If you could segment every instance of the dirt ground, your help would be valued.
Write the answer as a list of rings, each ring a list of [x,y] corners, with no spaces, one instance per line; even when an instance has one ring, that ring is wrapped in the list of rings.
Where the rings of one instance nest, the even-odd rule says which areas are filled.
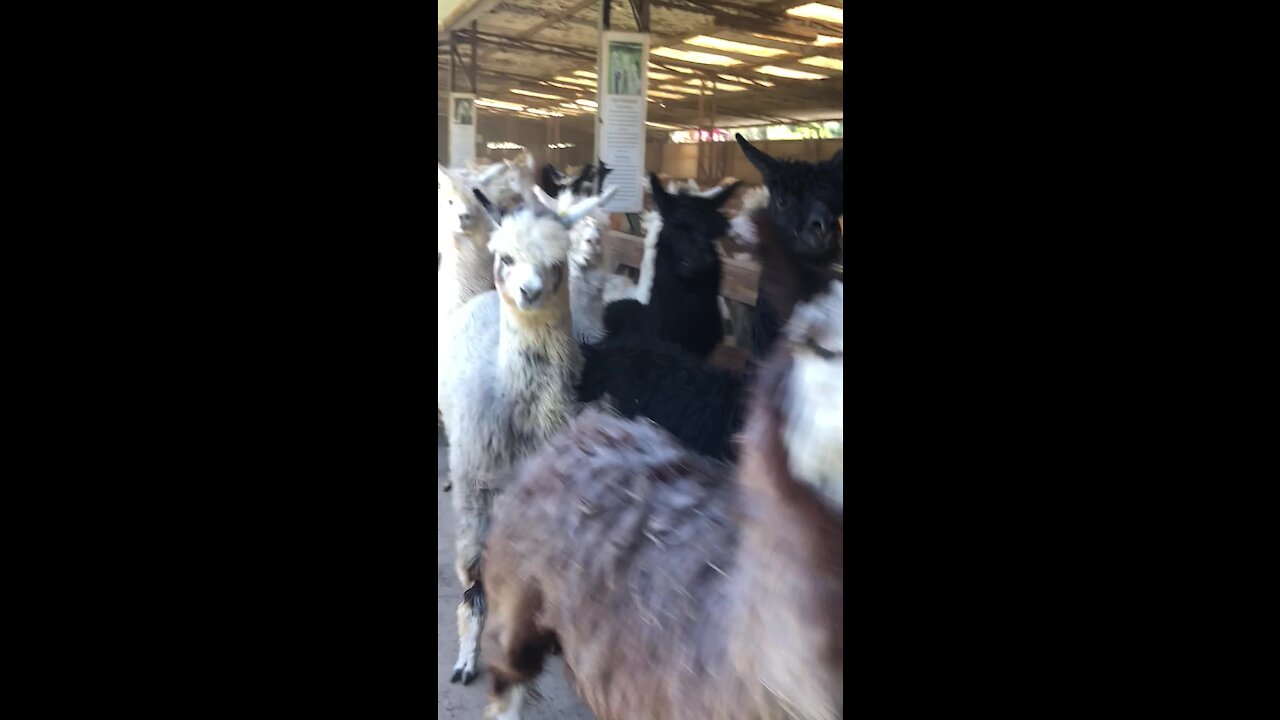
[[[438,657],[437,672],[438,694],[437,709],[439,718],[456,718],[460,720],[482,720],[489,676],[484,672],[468,686],[450,683],[450,677],[458,649],[457,628],[455,612],[462,592],[454,571],[454,522],[450,495],[440,490],[448,470],[446,448],[442,436],[438,441],[438,481],[436,492],[438,499]],[[595,720],[593,716],[566,684],[563,667],[559,658],[551,658],[537,684],[544,699],[525,707],[522,716],[525,720]]]

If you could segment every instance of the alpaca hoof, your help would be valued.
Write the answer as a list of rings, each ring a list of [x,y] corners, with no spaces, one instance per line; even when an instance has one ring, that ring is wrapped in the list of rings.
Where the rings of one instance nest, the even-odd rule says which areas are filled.
[[[459,682],[459,681],[462,676],[462,669],[455,669],[452,674],[450,682],[455,683]]]

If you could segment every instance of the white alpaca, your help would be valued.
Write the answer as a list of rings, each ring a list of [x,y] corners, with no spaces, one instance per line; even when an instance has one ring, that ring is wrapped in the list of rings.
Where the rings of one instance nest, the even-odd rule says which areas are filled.
[[[629,283],[629,278],[611,275],[602,265],[602,234],[609,224],[608,214],[597,207],[575,222],[568,231],[571,244],[569,256],[570,282],[570,298],[574,337],[579,343],[594,344],[604,339],[605,333],[603,317],[606,300],[606,289],[614,278]],[[535,187],[533,191],[538,200],[558,214],[564,214],[583,200],[570,189],[565,187],[553,201],[540,187]],[[610,188],[601,197],[601,203],[612,196],[617,188]]]
[[[567,264],[570,248],[567,228],[602,202],[597,196],[580,202],[559,216],[538,205],[525,207],[503,218],[488,244],[495,257],[492,271],[496,290],[474,297],[449,321],[450,354],[439,381],[440,406],[450,435],[449,464],[458,526],[456,571],[465,590],[458,611],[460,649],[452,680],[467,683],[475,677],[479,635],[484,623],[483,590],[480,581],[481,550],[493,497],[501,490],[503,474],[564,425],[574,401],[583,358],[572,333]]]
[[[449,357],[450,336],[445,329],[449,319],[470,299],[493,288],[493,257],[488,248],[490,225],[482,207],[472,193],[472,184],[438,164],[438,303],[437,344],[439,381]],[[505,166],[498,164],[496,169],[489,169],[472,179],[475,183],[493,179]]]
[[[483,190],[498,208],[505,212],[509,212],[522,205],[532,201],[531,192],[536,183],[535,169],[536,165],[533,155],[523,150],[514,160],[503,160],[502,164],[509,170]]]
[[[741,207],[737,215],[730,220],[730,231],[743,244],[754,245],[758,243],[758,233],[751,216],[758,210],[764,210],[768,205],[770,196],[767,187],[761,186],[747,191],[743,194]]]

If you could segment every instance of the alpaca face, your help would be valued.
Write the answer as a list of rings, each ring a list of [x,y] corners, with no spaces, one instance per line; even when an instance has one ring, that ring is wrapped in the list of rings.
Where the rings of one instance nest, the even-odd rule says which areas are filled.
[[[811,302],[797,305],[786,331],[791,347],[793,361],[786,388],[784,441],[787,445],[788,463],[794,476],[812,485],[837,512],[842,512],[843,492],[844,387],[843,328],[843,285],[834,281],[828,293],[818,296]]]
[[[688,279],[714,268],[718,258],[714,242],[728,233],[729,222],[718,210],[732,194],[738,182],[710,193],[706,197],[686,194],[668,194],[655,174],[651,176],[651,191],[662,219],[662,228],[658,241],[665,262],[673,262],[677,277]]]
[[[508,170],[497,179],[492,188],[491,196],[495,196],[495,200],[504,210],[512,211],[525,201],[528,192],[535,183],[533,157],[526,152],[520,154],[516,159],[502,161]]]
[[[438,164],[438,214],[441,231],[447,233],[460,233],[469,231],[481,220],[479,207],[463,183]]]
[[[511,307],[521,312],[533,312],[548,306],[552,299],[562,295],[567,289],[565,270],[570,244],[566,229],[553,218],[536,216],[532,210],[524,209],[503,218],[502,223],[492,236],[490,247],[494,254],[494,274],[495,286],[503,300]]]
[[[602,221],[594,215],[589,215],[570,228],[571,252],[570,259],[577,267],[594,267],[599,261],[602,255]]]
[[[541,308],[549,298],[555,295],[564,282],[564,265],[560,263],[545,265],[518,261],[514,256],[507,254],[495,255],[495,285],[506,301],[522,311],[532,311]]]
[[[835,257],[841,233],[838,220],[843,214],[843,165],[842,150],[837,152],[830,161],[815,163],[774,159],[754,147],[739,134],[736,138],[747,157],[762,174],[770,195],[767,213],[774,226],[783,230],[783,238],[793,252],[827,262]]]

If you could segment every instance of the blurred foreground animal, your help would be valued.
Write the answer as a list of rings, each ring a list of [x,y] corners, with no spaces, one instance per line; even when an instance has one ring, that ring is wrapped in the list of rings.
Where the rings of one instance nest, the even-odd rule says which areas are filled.
[[[754,229],[744,229],[741,222],[734,222],[739,236],[750,237],[758,242],[758,253],[761,266],[753,334],[753,356],[764,357],[797,304],[821,292],[838,274],[831,268],[840,251],[840,230],[838,219],[843,213],[843,160],[841,149],[829,161],[817,163],[773,158],[751,145],[740,133],[735,138],[749,161],[762,173],[768,193],[766,208],[746,214]]]
[[[599,720],[782,720],[835,720],[843,717],[843,290],[835,283],[828,294],[797,306],[785,337],[757,378],[739,466],[735,469],[692,455],[656,426],[586,410],[520,469],[495,509],[484,571],[491,616],[483,637],[493,685],[485,717],[516,720],[549,651],[560,647],[571,682]]]

